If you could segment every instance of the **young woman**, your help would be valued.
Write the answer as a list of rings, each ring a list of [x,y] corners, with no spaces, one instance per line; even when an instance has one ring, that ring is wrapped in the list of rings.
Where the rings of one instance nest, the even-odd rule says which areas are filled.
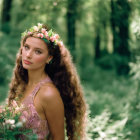
[[[17,55],[16,63],[14,71],[12,80],[10,84],[9,98],[9,106],[15,98],[18,98],[20,103],[24,105],[27,110],[23,111],[21,118],[26,120],[26,127],[32,129],[33,133],[37,134],[39,140],[46,140],[46,138],[54,140],[65,140],[65,125],[66,127],[66,133],[69,140],[83,140],[85,131],[85,121],[86,105],[84,100],[82,91],[78,76],[76,72],[75,68],[71,60],[71,56],[67,48],[63,44],[59,37],[59,35],[47,29],[45,25],[39,24],[37,26],[33,26],[27,31],[22,34],[21,46]]]

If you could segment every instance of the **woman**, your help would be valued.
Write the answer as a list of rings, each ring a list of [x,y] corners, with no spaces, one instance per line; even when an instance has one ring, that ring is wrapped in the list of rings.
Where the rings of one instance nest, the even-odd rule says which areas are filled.
[[[39,23],[37,26],[32,27],[27,31],[22,34],[21,46],[17,55],[16,64],[14,71],[13,77],[10,85],[9,98],[9,106],[15,98],[19,98],[19,102],[25,106],[27,110],[22,112],[22,118],[26,119],[26,127],[32,129],[34,133],[38,135],[38,139],[44,140],[49,136],[53,140],[65,140],[65,123],[68,140],[80,140],[84,139],[84,128],[86,107],[85,102],[83,98],[83,94],[75,68],[71,60],[71,57],[69,52],[63,44],[61,40],[59,39],[59,35],[46,28],[46,26]]]

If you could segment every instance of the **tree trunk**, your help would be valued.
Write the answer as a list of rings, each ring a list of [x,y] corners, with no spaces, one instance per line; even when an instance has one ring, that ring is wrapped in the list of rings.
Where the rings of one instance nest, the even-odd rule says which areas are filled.
[[[118,1],[111,0],[111,25],[113,37],[113,40],[114,54],[116,54],[118,58],[114,61],[116,61],[117,70],[118,74],[127,74],[129,71],[128,63],[130,60],[130,53],[128,41],[129,37],[129,16],[131,11],[129,3],[127,0],[116,0]]]
[[[100,38],[100,34],[98,30],[97,33],[95,40],[95,59],[99,59],[100,57],[100,40],[101,42]]]
[[[67,3],[68,1],[67,10],[67,45],[68,45],[73,56],[74,61],[76,59],[75,55],[76,45],[75,37],[76,39],[76,24],[77,12],[76,7],[77,9],[78,0],[68,0]]]
[[[119,46],[118,51],[120,55],[130,56],[129,45],[128,46],[129,32],[129,20],[130,10],[130,6],[128,2],[126,1],[128,0],[118,0],[118,6],[122,8],[123,10],[120,15],[120,19],[119,30],[119,35],[121,39],[120,42]]]
[[[2,20],[1,18],[2,26],[2,31],[6,33],[9,33],[10,31],[10,23],[11,17],[10,12],[11,8],[12,0],[3,0],[2,11]]]

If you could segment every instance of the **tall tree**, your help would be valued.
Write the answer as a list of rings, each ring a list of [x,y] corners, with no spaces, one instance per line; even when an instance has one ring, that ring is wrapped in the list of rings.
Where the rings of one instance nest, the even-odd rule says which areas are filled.
[[[95,40],[93,45],[95,49],[94,48],[95,52],[95,59],[99,59],[100,58],[107,53],[108,53],[107,47],[108,43],[108,34],[107,29],[109,25],[110,13],[110,9],[109,11],[110,7],[107,5],[109,5],[109,1],[105,1],[99,0],[98,1],[94,1],[93,4],[94,7],[92,11],[93,13],[93,22],[94,32],[96,33],[92,34],[95,36],[93,36],[94,40]]]
[[[2,25],[2,29],[0,29],[4,32],[9,33],[10,31],[10,23],[11,17],[10,13],[12,2],[12,0],[3,0],[2,9],[2,17],[1,21]]]
[[[111,0],[111,26],[113,35],[113,39],[114,53],[118,55],[121,58],[119,62],[117,62],[117,72],[120,74],[128,73],[129,69],[128,64],[130,57],[130,53],[128,41],[129,37],[129,23],[130,25],[129,18],[131,10],[130,5],[128,0]]]
[[[96,33],[95,42],[95,59],[99,59],[101,56],[100,43],[101,40],[99,28]]]
[[[70,48],[71,53],[72,52],[74,60],[75,60],[75,54],[74,54],[76,47],[76,39],[75,41],[76,35],[76,25],[77,13],[78,1],[80,0],[68,0],[67,3],[67,44]]]

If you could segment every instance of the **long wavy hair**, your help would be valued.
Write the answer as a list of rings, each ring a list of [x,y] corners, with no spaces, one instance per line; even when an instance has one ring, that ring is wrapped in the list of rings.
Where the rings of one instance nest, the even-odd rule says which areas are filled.
[[[52,42],[48,43],[46,43],[46,47],[48,48],[49,55],[53,56],[53,58],[50,64],[46,64],[45,69],[46,75],[47,73],[59,91],[64,104],[65,115],[66,123],[66,131],[68,139],[69,140],[79,140],[77,139],[84,140],[85,138],[85,124],[86,104],[83,96],[83,92],[78,75],[77,73],[70,54],[68,49],[63,45],[59,43],[56,45]],[[22,47],[26,41],[27,38],[31,36],[36,37],[33,35],[26,35],[21,41],[21,46],[17,54],[16,60],[16,64],[13,72],[13,76],[10,85],[9,96],[8,98],[9,106],[15,98],[19,98],[20,100],[21,95],[24,94],[25,88],[28,82],[28,75],[27,70],[23,68],[21,58],[22,58],[21,53],[22,55]],[[47,30],[46,26],[43,27]]]

